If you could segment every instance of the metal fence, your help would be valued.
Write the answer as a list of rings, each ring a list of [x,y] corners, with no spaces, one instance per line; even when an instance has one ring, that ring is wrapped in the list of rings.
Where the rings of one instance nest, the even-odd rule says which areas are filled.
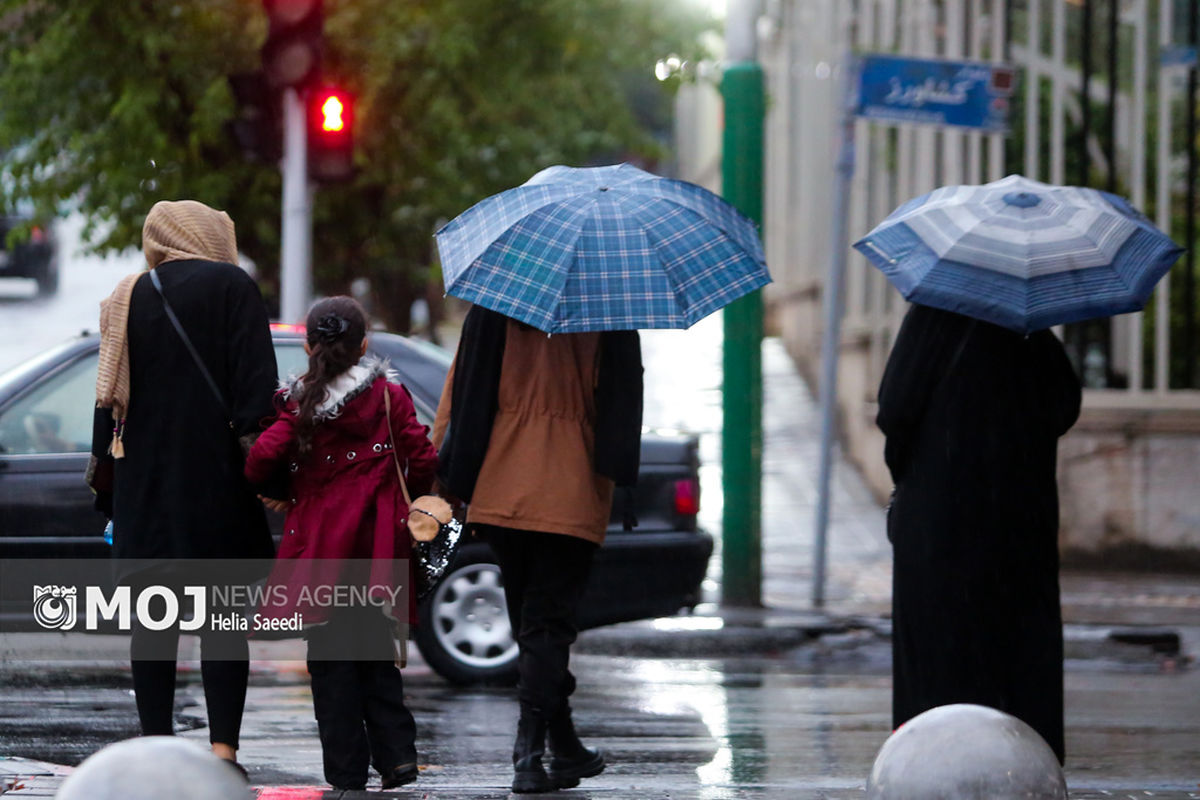
[[[1123,194],[1185,246],[1195,239],[1196,185],[1197,0],[768,0],[760,29],[761,57],[768,75],[767,173],[764,222],[767,254],[777,282],[772,294],[784,316],[818,298],[829,259],[837,122],[837,85],[848,50],[1011,62],[1021,74],[1009,136],[857,122],[857,170],[853,184],[851,236],[860,237],[902,201],[943,184],[987,182],[1016,171],[1050,183],[1089,185]],[[1087,387],[1161,394],[1196,387],[1197,327],[1191,250],[1156,292],[1146,311],[1060,330]],[[844,342],[869,350],[867,386],[877,386],[890,343],[906,305],[881,275],[855,253],[848,268]],[[805,324],[812,339],[819,339],[819,315],[807,314]]]

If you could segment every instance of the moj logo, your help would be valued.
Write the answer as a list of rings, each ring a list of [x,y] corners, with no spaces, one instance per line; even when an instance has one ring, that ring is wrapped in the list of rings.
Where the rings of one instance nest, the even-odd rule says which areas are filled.
[[[36,622],[43,627],[52,630],[69,630],[75,626],[77,613],[76,602],[76,587],[57,585],[39,586],[35,585],[33,589],[34,615]]]
[[[183,596],[191,601],[192,614],[190,619],[181,617],[181,599],[169,588],[162,586],[150,586],[143,589],[134,601],[129,586],[117,587],[110,598],[98,586],[87,586],[84,593],[85,629],[93,632],[98,629],[98,620],[115,621],[121,631],[131,630],[131,615],[135,612],[140,625],[150,630],[164,630],[178,626],[181,631],[194,631],[204,626],[207,617],[206,589],[202,586],[185,586],[182,590]],[[73,586],[38,586],[34,585],[34,616],[39,625],[50,630],[71,630],[75,626],[77,618],[77,589]],[[155,609],[151,604],[156,599],[160,602]]]

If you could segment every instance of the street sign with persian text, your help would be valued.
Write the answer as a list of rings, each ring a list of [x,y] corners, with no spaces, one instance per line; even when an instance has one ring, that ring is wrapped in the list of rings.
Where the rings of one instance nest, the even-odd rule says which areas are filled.
[[[1002,134],[1008,130],[1010,102],[1014,87],[1014,70],[1008,65],[975,61],[955,61],[940,59],[920,59],[868,53],[859,59],[859,87],[856,116],[886,122],[924,124],[964,128]]]

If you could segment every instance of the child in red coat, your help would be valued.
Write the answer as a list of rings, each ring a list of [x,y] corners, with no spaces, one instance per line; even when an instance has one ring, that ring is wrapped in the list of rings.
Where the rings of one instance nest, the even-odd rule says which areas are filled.
[[[410,567],[411,539],[404,525],[408,513],[397,473],[397,463],[405,465],[408,485],[413,496],[428,492],[437,470],[437,455],[404,387],[390,381],[385,363],[364,357],[367,348],[365,313],[351,297],[333,297],[315,303],[307,317],[308,372],[279,392],[284,405],[277,420],[260,436],[248,455],[245,471],[250,482],[262,484],[284,463],[290,471],[291,502],[269,588],[285,590],[267,597],[288,599],[260,616],[286,618],[300,611],[308,641],[308,665],[327,781],[337,790],[365,789],[369,761],[381,773],[385,790],[409,783],[418,777],[414,719],[404,704],[402,678],[395,664],[394,624],[416,621]],[[314,604],[317,588],[350,581],[346,571],[363,564],[369,573],[370,602],[355,606]],[[386,414],[385,393],[389,395],[391,415]]]

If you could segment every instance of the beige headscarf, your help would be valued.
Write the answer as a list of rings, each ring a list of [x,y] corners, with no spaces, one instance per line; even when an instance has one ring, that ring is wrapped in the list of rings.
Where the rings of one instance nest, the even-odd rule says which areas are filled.
[[[227,214],[195,201],[159,201],[149,211],[143,227],[143,248],[149,270],[168,262],[184,260],[204,260],[237,264],[237,251],[234,224]],[[97,407],[111,408],[114,422],[114,435],[109,449],[114,458],[124,458],[123,432],[130,401],[129,357],[127,337],[128,314],[133,286],[142,273],[124,277],[110,296],[101,302],[100,323],[101,340],[96,392]]]

